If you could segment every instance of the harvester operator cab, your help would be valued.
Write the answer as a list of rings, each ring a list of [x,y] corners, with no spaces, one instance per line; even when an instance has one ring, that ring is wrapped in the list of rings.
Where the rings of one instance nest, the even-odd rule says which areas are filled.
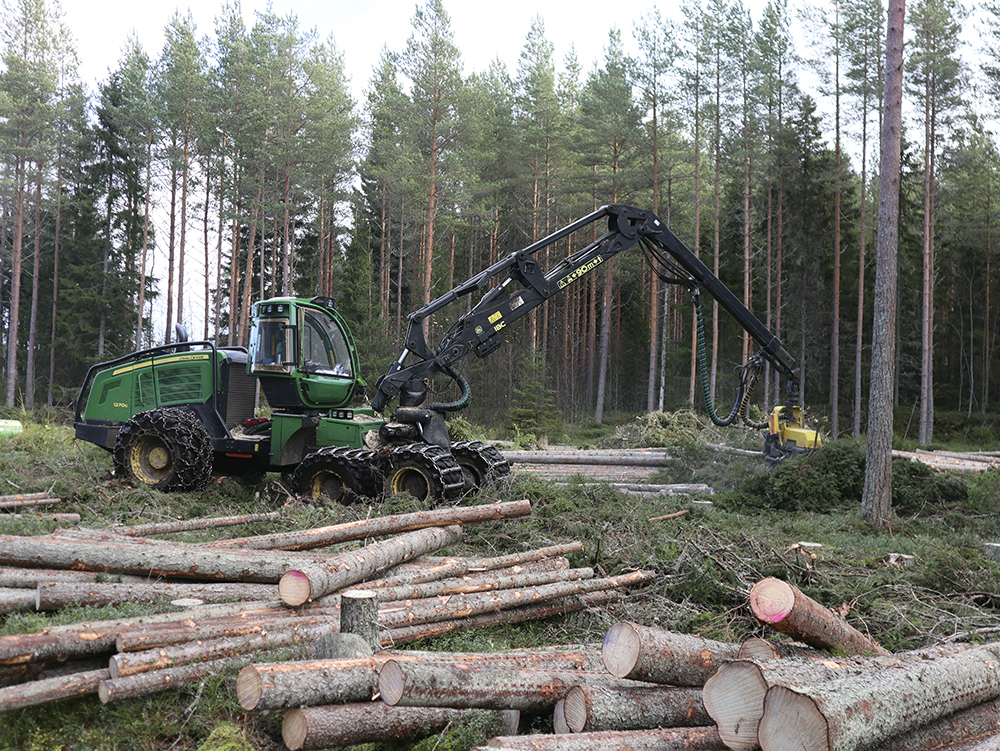
[[[271,408],[287,411],[308,411],[345,407],[356,394],[363,393],[364,383],[359,376],[358,355],[347,326],[335,309],[332,298],[318,297],[313,299],[279,298],[262,301],[254,305],[249,348],[248,373],[258,378]]]

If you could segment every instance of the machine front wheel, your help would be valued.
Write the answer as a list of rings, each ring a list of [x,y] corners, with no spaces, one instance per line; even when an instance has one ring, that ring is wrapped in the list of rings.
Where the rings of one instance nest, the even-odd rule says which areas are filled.
[[[115,474],[157,490],[166,491],[187,491],[204,489],[212,474],[213,446],[207,430],[194,414],[180,409],[167,408],[151,410],[134,415],[119,432],[113,451]]]
[[[325,447],[307,456],[294,471],[292,478],[292,486],[297,494],[316,500],[324,497],[332,501],[345,504],[355,502],[361,496],[370,494],[369,482],[364,481],[365,458],[358,455],[374,453],[343,447]]]
[[[410,444],[393,449],[389,457],[389,465],[385,472],[384,491],[386,495],[405,494],[421,501],[429,501],[434,504],[454,504],[461,500],[464,490],[464,481],[461,467],[447,450],[431,444]]]

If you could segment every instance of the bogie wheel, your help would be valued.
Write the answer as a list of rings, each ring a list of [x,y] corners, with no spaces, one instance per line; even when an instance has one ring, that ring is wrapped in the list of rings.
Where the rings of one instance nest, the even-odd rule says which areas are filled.
[[[161,491],[183,491],[198,490],[205,487],[212,474],[213,450],[212,441],[205,427],[194,414],[180,409],[164,408],[140,413],[133,416],[119,432],[113,451],[115,472],[133,481]]]
[[[389,466],[385,473],[384,490],[386,495],[406,494],[420,501],[428,501],[435,505],[456,503],[461,500],[464,488],[462,469],[447,450],[431,444],[411,444],[394,448],[389,457]]]
[[[464,494],[470,494],[480,489],[486,482],[510,475],[510,468],[508,462],[496,448],[478,441],[465,441],[452,444],[451,453],[463,471]]]
[[[370,484],[363,481],[362,474],[364,467],[365,455],[375,453],[344,447],[325,447],[307,456],[294,471],[292,478],[292,486],[297,494],[315,500],[325,497],[331,501],[346,504],[354,502],[361,496],[369,494],[366,485]]]

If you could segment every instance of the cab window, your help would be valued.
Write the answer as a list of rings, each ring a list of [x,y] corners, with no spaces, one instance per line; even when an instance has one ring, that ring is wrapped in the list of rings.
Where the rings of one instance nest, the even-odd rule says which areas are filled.
[[[331,318],[308,311],[304,315],[303,338],[303,368],[304,372],[348,377],[352,377],[350,351],[341,328]]]

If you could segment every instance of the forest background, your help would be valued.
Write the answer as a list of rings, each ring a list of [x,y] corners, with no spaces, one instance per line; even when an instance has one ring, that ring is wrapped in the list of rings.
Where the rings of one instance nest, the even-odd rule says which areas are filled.
[[[651,10],[632,29],[609,28],[602,59],[585,71],[573,47],[557,56],[540,15],[531,26],[514,71],[498,61],[467,75],[444,2],[417,4],[404,47],[383,50],[362,97],[355,99],[337,43],[301,28],[294,14],[259,13],[249,26],[232,6],[217,17],[214,34],[200,37],[189,14],[172,17],[157,55],[132,38],[116,67],[91,95],[81,80],[74,42],[57,4],[43,0],[9,0],[4,4],[0,77],[0,318],[6,405],[30,409],[70,405],[90,364],[174,338],[174,324],[189,326],[190,338],[245,345],[251,302],[275,295],[332,295],[352,326],[371,383],[398,353],[407,314],[489,264],[610,202],[653,209],[796,355],[802,368],[802,395],[834,435],[863,431],[870,348],[878,147],[884,76],[885,9],[880,0],[829,0],[818,7],[771,0],[755,20],[739,0],[683,0],[673,18]],[[996,265],[992,244],[993,186],[998,184],[1000,154],[991,126],[1000,96],[1000,3],[967,8],[952,0],[917,0],[907,9],[906,106],[901,170],[896,403],[910,409],[922,444],[933,442],[934,408],[988,415],[998,400]],[[638,255],[619,257],[547,303],[487,361],[462,363],[474,387],[473,418],[503,425],[516,412],[524,428],[545,432],[544,417],[602,420],[605,409],[633,413],[696,404],[692,308],[686,289],[658,282]],[[737,324],[710,309],[711,390],[727,402],[751,346]],[[573,237],[539,258],[546,268],[593,238]],[[980,22],[973,46],[963,46],[960,33],[974,9]],[[767,377],[762,392],[766,405],[780,400],[777,378]]]

